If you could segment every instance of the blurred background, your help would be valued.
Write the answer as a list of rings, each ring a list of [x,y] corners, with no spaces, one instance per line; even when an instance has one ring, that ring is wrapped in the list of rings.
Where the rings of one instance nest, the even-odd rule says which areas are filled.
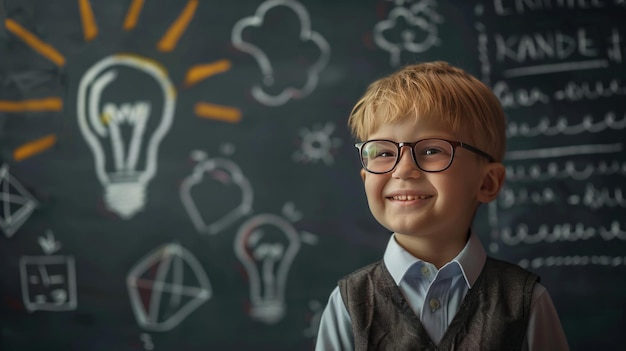
[[[294,0],[238,1],[168,0],[0,0],[0,350],[313,350],[320,315],[337,280],[361,266],[380,260],[390,233],[375,222],[368,209],[359,173],[360,166],[346,122],[351,108],[371,82],[410,63],[443,59],[474,74],[493,89],[507,112],[507,181],[497,200],[481,208],[473,227],[490,254],[538,273],[554,299],[572,350],[617,349],[626,342],[626,255],[625,184],[626,72],[623,62],[626,51],[626,2],[619,0],[578,1]]]

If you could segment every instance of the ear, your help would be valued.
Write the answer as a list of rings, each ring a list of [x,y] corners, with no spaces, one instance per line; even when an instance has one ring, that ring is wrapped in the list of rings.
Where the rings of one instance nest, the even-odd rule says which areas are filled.
[[[362,168],[360,172],[361,177],[364,183],[366,177],[367,171],[366,173],[365,169]]]
[[[482,203],[487,203],[493,200],[497,197],[500,190],[504,182],[506,172],[505,168],[503,164],[498,162],[499,163],[490,163],[485,166],[485,172],[483,176],[482,182],[478,194],[478,201]]]

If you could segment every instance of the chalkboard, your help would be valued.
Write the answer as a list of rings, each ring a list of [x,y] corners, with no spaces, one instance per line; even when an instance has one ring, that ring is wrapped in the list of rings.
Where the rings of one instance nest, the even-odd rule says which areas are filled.
[[[0,0],[0,182],[2,210],[0,216],[0,350],[312,350],[322,309],[338,278],[381,257],[389,235],[370,215],[359,175],[360,167],[346,123],[349,112],[369,83],[409,63],[442,59],[467,70],[493,88],[508,114],[507,182],[497,200],[481,208],[473,226],[490,255],[513,262],[538,274],[554,299],[572,350],[613,349],[626,343],[626,232],[624,183],[626,179],[625,135],[626,125],[626,2],[621,0],[495,0],[491,1],[371,0],[142,1],[138,0]]]

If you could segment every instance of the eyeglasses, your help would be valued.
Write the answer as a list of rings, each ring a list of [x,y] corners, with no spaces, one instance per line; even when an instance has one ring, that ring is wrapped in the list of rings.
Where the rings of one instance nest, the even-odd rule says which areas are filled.
[[[435,138],[431,138],[412,142],[402,142],[398,143],[390,140],[372,140],[356,143],[355,146],[358,150],[363,168],[370,173],[381,174],[390,172],[395,168],[398,163],[402,147],[411,147],[411,154],[418,168],[423,171],[428,172],[440,172],[449,168],[453,160],[456,147],[461,147],[477,154],[485,158],[490,162],[495,162],[494,158],[488,154],[472,146],[462,142]]]

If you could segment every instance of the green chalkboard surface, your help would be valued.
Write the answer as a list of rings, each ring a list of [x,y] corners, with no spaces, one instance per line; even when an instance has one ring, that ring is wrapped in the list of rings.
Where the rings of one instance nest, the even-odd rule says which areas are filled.
[[[338,278],[381,257],[389,235],[369,214],[359,174],[360,167],[346,123],[350,110],[370,82],[408,63],[442,59],[470,71],[493,89],[508,113],[507,182],[498,199],[480,209],[474,227],[490,255],[513,262],[540,275],[558,310],[572,350],[614,349],[626,342],[626,195],[626,98],[626,2],[618,0],[488,1],[416,0],[258,0],[252,1],[168,0],[2,0],[0,10],[0,350],[312,350],[322,309]]]

